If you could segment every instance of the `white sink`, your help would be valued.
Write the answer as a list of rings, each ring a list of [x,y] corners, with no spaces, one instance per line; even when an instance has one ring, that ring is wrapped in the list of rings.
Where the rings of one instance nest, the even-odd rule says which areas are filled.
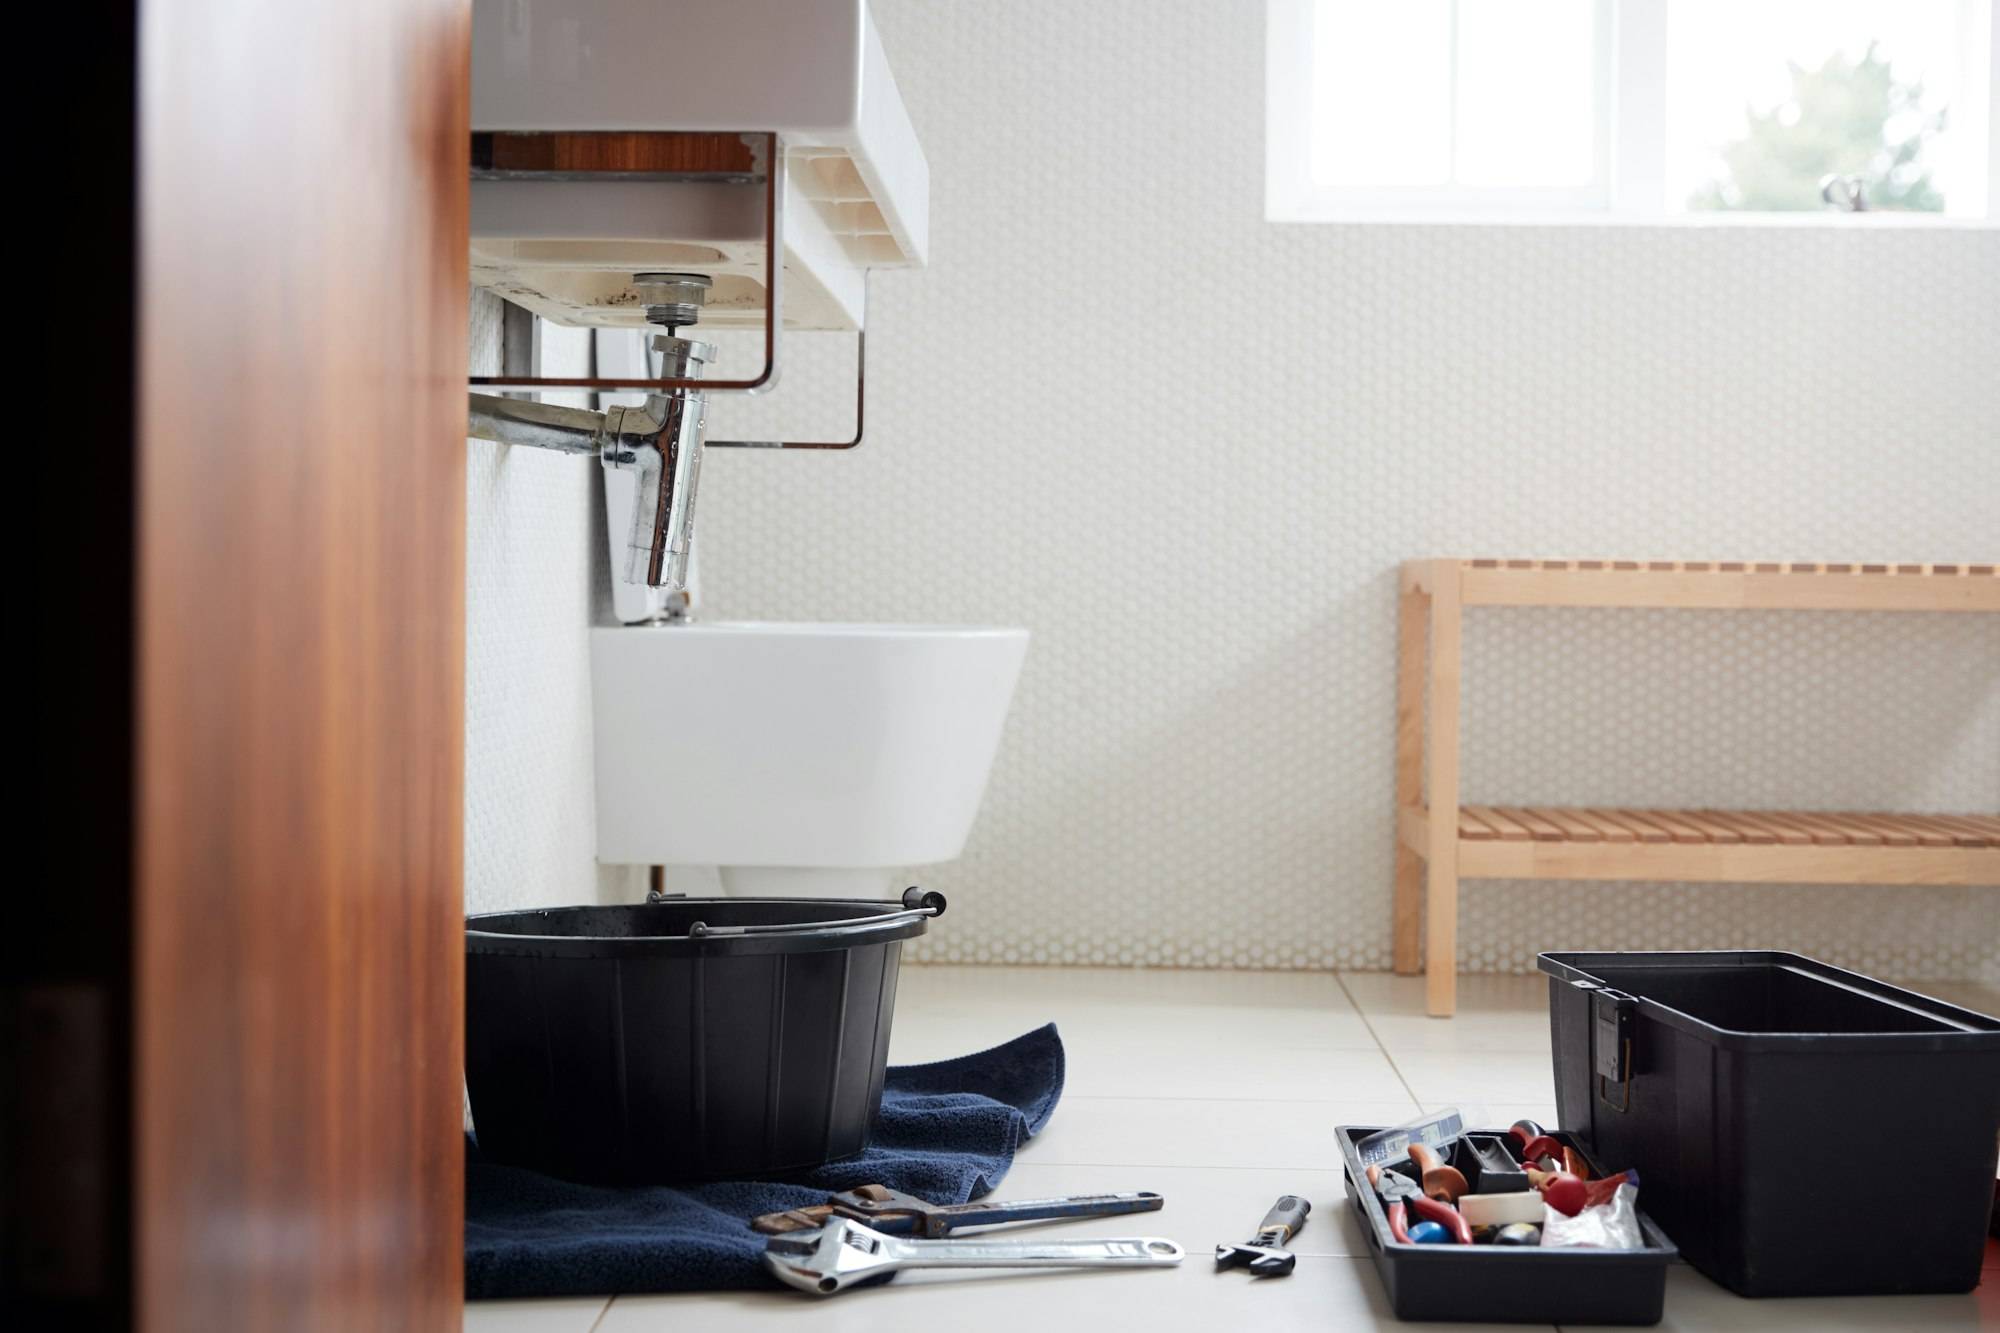
[[[1030,636],[1025,628],[738,622],[695,622],[592,630],[598,856],[600,862],[721,867],[727,891],[790,894],[880,892],[894,868],[952,860],[960,854],[979,807]]]

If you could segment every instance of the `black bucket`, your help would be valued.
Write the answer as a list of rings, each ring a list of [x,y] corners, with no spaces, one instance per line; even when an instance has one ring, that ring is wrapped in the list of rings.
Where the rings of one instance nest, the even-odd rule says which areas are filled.
[[[897,902],[772,899],[667,899],[638,905],[541,909],[468,916],[466,1077],[478,1147],[489,1158],[586,1183],[636,1184],[768,1176],[815,1166],[862,1151],[881,1102],[902,941],[921,935],[944,907],[943,895],[913,889]]]

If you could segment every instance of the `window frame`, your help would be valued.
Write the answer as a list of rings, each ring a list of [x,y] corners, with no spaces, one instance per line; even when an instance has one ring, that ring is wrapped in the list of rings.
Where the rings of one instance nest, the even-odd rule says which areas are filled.
[[[2000,22],[1994,22],[1994,0],[1956,0],[1961,36],[1957,102],[1986,112],[1956,120],[1947,148],[1965,184],[1954,187],[1944,213],[1691,210],[1670,206],[1666,196],[1668,0],[1597,0],[1594,99],[1596,179],[1585,187],[1330,187],[1312,177],[1312,91],[1316,0],[1266,0],[1266,133],[1265,218],[1278,222],[1469,222],[1932,226],[2000,219],[2000,96],[1994,96],[1995,69],[2000,69]]]

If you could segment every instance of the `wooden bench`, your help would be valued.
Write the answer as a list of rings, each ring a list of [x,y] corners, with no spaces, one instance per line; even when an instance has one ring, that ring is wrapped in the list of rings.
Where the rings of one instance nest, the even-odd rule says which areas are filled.
[[[1465,606],[1519,606],[2000,612],[2000,574],[1995,565],[1853,564],[1428,559],[1404,563],[1399,594],[1394,965],[1399,974],[1425,970],[1427,1010],[1440,1017],[1455,1012],[1457,888],[1461,878],[1566,879],[1966,885],[2000,885],[2000,816],[1493,806],[1460,803],[1461,612]]]

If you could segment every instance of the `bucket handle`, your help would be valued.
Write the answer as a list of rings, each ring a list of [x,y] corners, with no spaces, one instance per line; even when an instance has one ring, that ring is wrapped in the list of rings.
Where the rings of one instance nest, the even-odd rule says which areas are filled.
[[[824,921],[738,926],[711,926],[702,921],[691,922],[686,936],[678,938],[698,939],[827,930],[842,931],[869,928],[905,921],[941,916],[948,905],[943,894],[911,886],[902,894],[903,910],[862,917]]]

